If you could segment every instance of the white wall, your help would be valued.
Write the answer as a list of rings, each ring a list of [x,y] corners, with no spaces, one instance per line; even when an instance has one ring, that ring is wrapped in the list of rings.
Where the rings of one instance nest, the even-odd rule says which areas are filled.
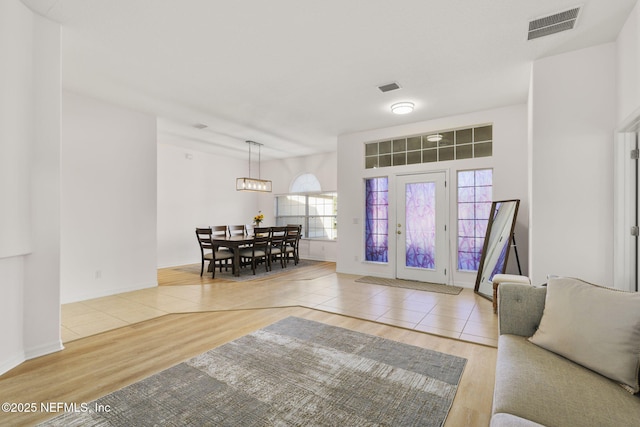
[[[613,133],[616,123],[616,45],[609,43],[536,61],[533,65],[531,104],[532,111],[531,136],[532,167],[531,176],[531,237],[530,266],[532,282],[543,283],[549,274],[579,277],[585,280],[611,286],[613,279],[612,267],[613,263]]]
[[[259,208],[265,215],[265,224],[274,223],[274,195],[290,193],[290,186],[296,178],[303,174],[308,173],[314,174],[319,180],[322,191],[337,191],[337,152],[331,152],[314,155],[262,162],[262,177],[273,181],[273,194],[261,194],[258,199]],[[341,227],[338,223],[338,241],[303,239],[300,243],[299,252],[301,258],[324,261],[337,261],[337,249],[341,236]],[[338,210],[340,210],[342,199],[339,193],[338,198]]]
[[[63,95],[62,112],[62,222],[61,295],[63,303],[98,297],[157,285],[156,256],[156,119],[152,116],[118,107],[92,98],[65,91]]]
[[[527,274],[528,219],[527,178],[527,107],[523,104],[381,129],[342,135],[338,138],[338,188],[340,200],[338,219],[340,230],[337,267],[338,272],[365,275],[369,274],[384,277],[395,277],[395,239],[389,239],[389,264],[363,262],[364,248],[364,177],[389,176],[390,224],[395,223],[395,175],[400,174],[445,170],[449,177],[450,249],[453,274],[449,276],[449,282],[471,288],[475,283],[476,273],[460,272],[456,269],[457,210],[456,205],[457,170],[493,168],[493,200],[510,199],[522,199],[516,227],[516,237],[523,274]],[[388,139],[480,124],[493,123],[493,157],[374,169],[364,169],[364,142]],[[516,260],[513,256],[509,263],[509,271],[513,272]]]
[[[259,209],[256,193],[235,191],[235,181],[237,177],[245,175],[246,161],[239,160],[168,144],[160,143],[158,147],[157,160],[158,167],[157,198],[158,223],[157,230],[157,268],[189,264],[200,263],[200,252],[194,231],[196,227],[203,226],[242,224],[250,224]]]
[[[637,4],[629,16],[617,39],[616,44],[617,50],[616,54],[617,64],[617,123],[621,123],[633,113],[640,109],[640,4]]]
[[[262,161],[262,178],[273,180],[273,194],[284,194],[290,192],[290,186],[295,179],[301,175],[307,173],[312,173],[317,177],[321,185],[322,191],[335,191],[337,188],[337,152],[328,152],[314,155],[267,161]]]
[[[622,290],[636,291],[636,265],[639,261],[635,248],[637,239],[630,235],[630,229],[637,224],[636,215],[636,201],[638,197],[635,181],[635,162],[630,159],[629,153],[636,145],[637,132],[640,120],[640,6],[636,5],[620,32],[616,41],[617,73],[617,128],[619,132],[614,143],[614,265],[614,286]]]
[[[30,123],[33,119],[34,107],[32,100],[34,75],[32,54],[34,41],[33,37],[34,25],[31,12],[18,1],[11,1],[0,4],[0,52],[2,52],[3,64],[0,68],[0,146],[0,197],[3,203],[0,213],[0,257],[24,254],[30,251],[30,242],[29,167],[31,142],[34,136]]]
[[[60,137],[59,132],[60,102],[60,26],[30,12],[19,0],[0,1],[0,56],[4,59],[0,71],[0,179],[0,325],[0,374],[29,358],[35,357],[62,349],[60,337],[59,256]]]
[[[0,258],[0,275],[2,288],[0,292],[0,331],[2,331],[0,350],[0,375],[5,372],[23,362],[26,358],[24,343],[24,294],[23,290],[24,284],[24,257],[20,256]]]

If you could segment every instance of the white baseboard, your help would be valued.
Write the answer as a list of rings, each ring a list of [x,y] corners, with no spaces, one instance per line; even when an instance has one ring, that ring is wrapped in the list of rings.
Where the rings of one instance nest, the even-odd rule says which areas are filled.
[[[24,352],[19,352],[10,357],[6,361],[1,361],[0,366],[0,375],[5,373],[24,362],[26,359]]]
[[[55,342],[38,346],[15,354],[15,355],[7,360],[0,363],[0,375],[5,373],[26,361],[27,360],[53,353],[65,349],[60,339]]]
[[[146,283],[133,286],[116,288],[103,289],[95,291],[83,293],[76,293],[69,295],[61,295],[61,304],[66,304],[76,302],[118,294],[128,292],[150,288],[158,286],[157,282],[153,282],[149,283]]]
[[[52,343],[42,345],[25,350],[25,354],[26,360],[32,359],[52,353],[63,350],[64,348],[61,340],[58,340]]]
[[[303,259],[315,261],[330,262],[335,262],[337,261],[333,259],[321,258],[323,257],[318,257],[307,255],[304,256],[300,255],[300,258]]]

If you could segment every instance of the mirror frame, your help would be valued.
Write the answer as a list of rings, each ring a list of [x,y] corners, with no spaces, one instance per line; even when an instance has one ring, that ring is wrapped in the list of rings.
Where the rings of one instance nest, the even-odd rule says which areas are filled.
[[[495,218],[498,207],[500,204],[508,202],[515,202],[515,207],[512,220],[511,221],[508,244],[509,246],[513,240],[514,233],[520,201],[520,199],[510,199],[508,200],[500,200],[492,202],[491,209],[486,232],[479,265],[478,267],[476,281],[474,289],[475,293],[490,300],[493,300],[493,289],[489,295],[480,292],[479,290],[483,275],[485,265],[486,257]],[[500,269],[496,274],[505,274],[510,252],[508,249],[505,255],[504,262]]]

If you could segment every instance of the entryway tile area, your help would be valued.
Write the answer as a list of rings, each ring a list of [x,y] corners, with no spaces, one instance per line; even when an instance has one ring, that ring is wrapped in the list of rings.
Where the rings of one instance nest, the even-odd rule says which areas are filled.
[[[334,289],[340,288],[340,295],[312,308],[358,317],[439,335],[497,346],[497,316],[493,313],[491,302],[473,293],[472,289],[465,289],[458,295],[452,295],[375,285],[369,285],[354,281],[359,277],[339,274],[334,277],[329,276],[320,280],[315,284],[333,282]],[[356,285],[361,288],[352,290]]]
[[[301,279],[300,273],[253,281],[233,282],[215,279],[182,277],[177,285],[171,285],[171,281],[164,280],[162,286],[79,302],[62,305],[62,338],[65,342],[172,313],[292,306],[301,306],[393,325],[439,335],[488,345],[497,346],[497,316],[493,313],[491,302],[477,295],[470,289],[465,289],[458,295],[452,295],[356,282],[360,276],[335,273],[335,263],[326,263],[325,269],[314,269],[312,277]]]

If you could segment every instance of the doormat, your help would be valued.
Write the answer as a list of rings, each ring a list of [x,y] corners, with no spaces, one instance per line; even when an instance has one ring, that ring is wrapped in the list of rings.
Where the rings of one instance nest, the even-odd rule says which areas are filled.
[[[47,426],[161,426],[204,425],[227,426],[325,426],[442,426],[450,411],[467,359],[297,317],[290,317],[209,351],[90,403],[86,412],[70,412],[43,423]],[[98,411],[93,408],[109,408],[109,411]]]
[[[399,279],[382,278],[371,276],[365,276],[354,280],[357,282],[403,288],[440,293],[452,295],[457,295],[461,292],[463,288],[457,286],[407,280]]]

